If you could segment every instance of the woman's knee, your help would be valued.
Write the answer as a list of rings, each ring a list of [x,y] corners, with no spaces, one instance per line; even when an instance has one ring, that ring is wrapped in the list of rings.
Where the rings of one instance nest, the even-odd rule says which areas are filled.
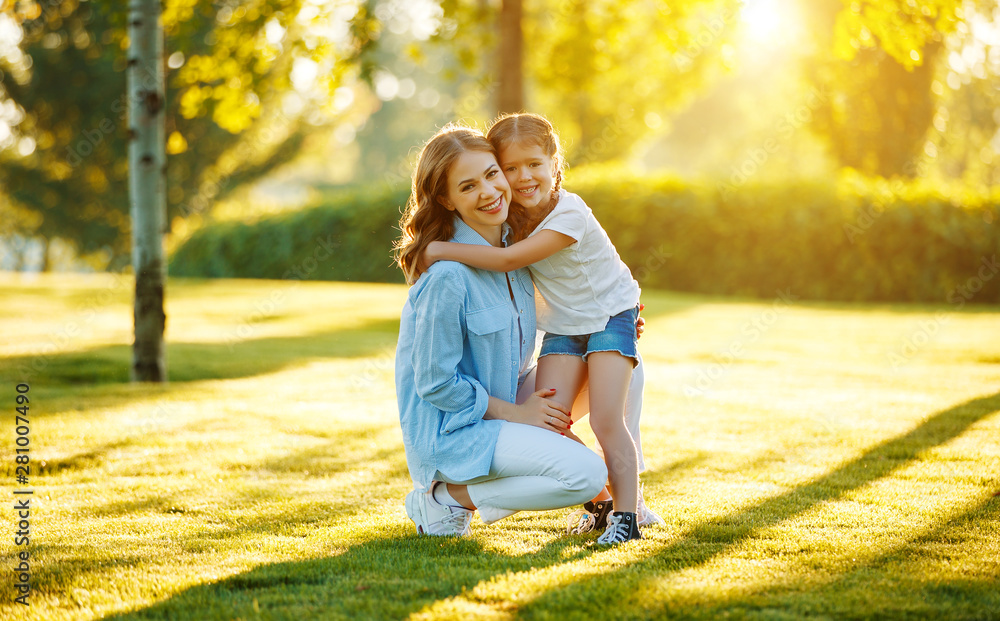
[[[588,450],[586,458],[576,461],[573,473],[565,481],[570,491],[577,493],[583,498],[582,502],[589,500],[599,493],[608,480],[608,470],[603,460],[596,454]]]

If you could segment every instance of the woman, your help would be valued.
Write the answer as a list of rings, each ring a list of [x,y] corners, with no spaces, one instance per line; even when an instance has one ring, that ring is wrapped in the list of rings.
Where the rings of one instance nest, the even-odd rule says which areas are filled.
[[[467,535],[473,512],[478,510],[484,523],[492,523],[520,510],[546,510],[579,505],[601,491],[608,475],[603,460],[589,449],[565,436],[571,421],[568,411],[549,399],[553,391],[538,390],[521,405],[514,405],[519,386],[528,376],[535,335],[534,288],[526,270],[504,273],[486,271],[451,262],[439,262],[422,274],[418,260],[429,242],[443,240],[499,246],[505,242],[511,190],[496,161],[492,146],[478,130],[448,125],[427,143],[419,155],[397,257],[411,287],[402,315],[396,357],[396,385],[407,463],[416,488],[406,496],[406,510],[421,535]]]

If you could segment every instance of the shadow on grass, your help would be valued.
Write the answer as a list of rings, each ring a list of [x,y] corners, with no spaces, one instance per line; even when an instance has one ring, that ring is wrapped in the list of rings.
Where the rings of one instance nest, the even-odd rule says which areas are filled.
[[[925,568],[948,558],[948,550],[940,550],[942,542],[954,547],[968,546],[969,533],[977,529],[993,534],[1000,519],[1000,498],[990,497],[932,529],[914,536],[901,545],[855,566],[831,580],[818,580],[804,584],[790,581],[772,584],[735,598],[722,596],[693,605],[670,607],[670,614],[676,617],[690,618],[751,617],[755,614],[765,616],[768,611],[797,611],[801,614],[826,618],[849,618],[857,616],[857,594],[877,592],[880,597],[866,603],[868,615],[883,618],[911,616],[917,618],[982,619],[988,609],[995,616],[1000,607],[1000,592],[997,588],[997,569],[985,567],[978,577],[941,579],[924,575]],[[954,576],[963,571],[944,570]],[[912,564],[909,572],[905,567]]]
[[[679,539],[642,560],[631,564],[617,573],[610,589],[605,578],[584,578],[555,592],[548,592],[520,610],[527,614],[557,611],[561,602],[578,600],[589,592],[602,592],[602,600],[595,603],[591,613],[613,615],[618,602],[634,601],[633,594],[642,589],[653,580],[659,580],[678,572],[705,564],[765,530],[800,515],[822,503],[836,500],[851,492],[887,476],[919,458],[922,452],[945,443],[958,436],[976,422],[1000,410],[1000,392],[990,396],[977,398],[932,415],[911,431],[873,447],[857,459],[810,483],[728,516],[699,524],[680,534]],[[673,614],[672,608],[645,609],[650,618],[658,618]]]
[[[865,593],[865,586],[886,562],[905,562],[911,549],[965,523],[995,519],[999,501],[994,498],[881,558],[857,564],[832,581],[802,585],[773,585],[755,593],[730,600],[720,598],[694,606],[641,602],[641,592],[673,574],[705,564],[767,529],[888,476],[919,458],[922,452],[958,437],[972,425],[1000,409],[999,393],[969,401],[932,415],[913,430],[876,445],[855,460],[805,485],[724,517],[697,524],[643,558],[619,568],[613,573],[582,577],[520,605],[479,593],[468,599],[462,593],[506,574],[528,572],[581,559],[604,550],[583,544],[580,537],[558,537],[533,554],[507,556],[485,548],[475,539],[442,539],[413,537],[408,523],[330,557],[266,565],[215,583],[196,586],[141,611],[109,617],[113,619],[153,618],[282,616],[292,618],[297,614],[330,618],[402,618],[445,599],[456,617],[511,613],[526,617],[580,616],[583,601],[589,618],[697,616],[707,618],[735,607],[750,615],[771,612],[783,616],[827,610],[837,613],[837,598]],[[995,600],[978,581],[922,585],[945,608],[949,601],[971,614],[983,614],[986,600]],[[669,477],[690,464],[681,463],[660,476]],[[906,585],[889,584],[900,598]],[[512,524],[490,527],[519,529],[516,519]]]
[[[394,347],[398,332],[398,319],[371,321],[360,326],[291,337],[274,337],[211,343],[167,343],[168,374],[170,382],[187,382],[203,380],[241,378],[270,373],[310,359],[366,357]],[[133,349],[129,345],[109,345],[88,350],[65,353],[0,358],[0,376],[34,378],[35,382],[49,385],[112,384],[128,384]]]
[[[582,558],[593,552],[588,548],[581,548],[579,539],[558,538],[532,554],[517,556],[502,555],[486,549],[474,538],[440,538],[418,537],[408,528],[399,528],[327,558],[266,565],[212,584],[191,588],[165,601],[139,611],[111,616],[106,619],[263,618],[304,618],[365,619],[403,618],[429,605],[475,587],[495,576],[511,572],[522,572]]]

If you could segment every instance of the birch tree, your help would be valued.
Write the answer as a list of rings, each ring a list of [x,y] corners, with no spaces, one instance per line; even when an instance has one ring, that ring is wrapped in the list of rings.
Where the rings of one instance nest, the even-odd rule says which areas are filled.
[[[362,58],[370,58],[381,26],[362,0],[346,0],[319,5],[308,0],[248,0],[237,3],[212,0],[163,0],[161,18],[164,50],[167,228],[192,216],[206,215],[215,204],[295,157],[306,141],[319,141],[322,133],[344,122],[362,123],[370,105],[360,96],[347,108],[329,105],[339,87],[359,94]],[[59,238],[71,243],[78,254],[92,258],[94,267],[120,270],[132,261],[128,155],[129,142],[127,63],[129,3],[116,0],[49,0],[37,3],[0,1],[0,32],[10,28],[11,47],[0,46],[0,117],[13,128],[6,141],[0,129],[0,186],[9,203],[0,202],[0,235]],[[316,80],[300,90],[291,83],[294,68],[314,64]]]
[[[130,0],[128,25],[129,45],[127,66],[129,125],[129,192],[132,229],[132,258],[135,280],[133,360],[130,373],[133,381],[166,382],[167,374],[164,340],[165,317],[164,302],[166,267],[163,239],[166,220],[165,94],[163,64],[163,37],[160,0]]]

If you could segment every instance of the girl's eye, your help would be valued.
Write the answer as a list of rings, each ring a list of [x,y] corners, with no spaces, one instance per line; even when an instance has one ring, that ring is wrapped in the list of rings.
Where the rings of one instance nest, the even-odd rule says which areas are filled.
[[[541,165],[541,163],[539,162],[532,162],[530,165],[533,167],[537,167]]]

